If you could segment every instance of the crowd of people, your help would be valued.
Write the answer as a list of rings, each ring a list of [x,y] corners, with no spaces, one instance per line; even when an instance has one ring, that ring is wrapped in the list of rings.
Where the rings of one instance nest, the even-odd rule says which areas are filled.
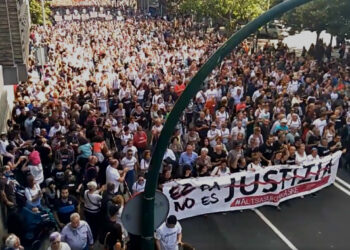
[[[120,220],[125,200],[144,190],[152,154],[164,124],[175,103],[197,71],[226,39],[215,32],[204,34],[195,29],[190,18],[172,21],[135,15],[126,17],[121,21],[92,21],[62,23],[47,27],[37,26],[32,28],[30,36],[32,55],[38,46],[48,45],[48,63],[43,68],[37,66],[33,55],[29,60],[29,80],[16,86],[16,99],[7,132],[1,133],[0,150],[2,161],[0,184],[1,199],[6,209],[7,228],[10,235],[6,243],[10,249],[19,249],[18,242],[34,242],[42,231],[59,230],[50,235],[50,249],[91,249],[98,242],[110,249],[140,249],[132,235],[127,233]],[[268,166],[281,164],[300,165],[307,161],[320,158],[343,149],[342,166],[347,167],[350,163],[347,149],[350,144],[350,102],[348,96],[350,80],[350,65],[345,52],[342,58],[320,58],[314,49],[298,57],[281,42],[275,46],[267,43],[264,47],[253,52],[245,41],[213,71],[181,116],[163,160],[158,187],[161,191],[164,183],[180,178],[194,178],[206,176],[220,176],[243,171],[258,171]],[[181,227],[173,215],[156,233],[158,249],[176,249],[177,243],[182,243]],[[15,222],[23,223],[20,229]]]

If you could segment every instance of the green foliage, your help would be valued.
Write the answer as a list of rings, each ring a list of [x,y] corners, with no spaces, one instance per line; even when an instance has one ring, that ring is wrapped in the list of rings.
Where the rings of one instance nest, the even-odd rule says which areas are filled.
[[[272,7],[278,4],[283,2],[285,0],[271,0],[270,3],[270,7]]]
[[[324,29],[333,35],[336,35],[342,37],[349,37],[350,27],[350,0],[315,0],[311,2],[295,9],[282,16],[287,25],[291,27],[293,31],[297,31],[308,30],[317,32],[319,35]]]
[[[30,0],[30,9],[31,21],[33,24],[37,24],[42,25],[43,23],[43,18],[41,4],[40,0]],[[50,4],[49,2],[45,2],[44,4],[45,14],[45,19],[47,24],[51,23],[49,18],[51,14]]]
[[[214,24],[219,25],[224,25],[231,29],[235,29],[239,25],[244,24],[260,15],[262,13],[267,10],[268,6],[268,0],[171,0],[170,3],[172,10],[182,14],[192,14],[196,16],[199,20],[204,17],[212,19]]]
[[[329,16],[329,20],[328,20],[326,29],[327,31],[328,32],[341,38],[341,39],[350,38],[350,1],[348,0],[333,0],[331,7],[327,10]]]

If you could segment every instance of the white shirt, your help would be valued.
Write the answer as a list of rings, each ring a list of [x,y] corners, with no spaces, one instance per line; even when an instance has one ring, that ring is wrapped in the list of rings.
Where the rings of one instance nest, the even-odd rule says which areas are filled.
[[[137,157],[136,156],[138,151],[136,147],[134,146],[128,147],[130,146],[125,146],[122,151],[124,154],[128,154],[127,153],[128,150],[132,150],[133,154],[133,156]]]
[[[133,133],[137,131],[137,127],[140,125],[136,122],[131,122],[133,123],[129,123],[128,126],[132,134]]]
[[[144,191],[146,183],[146,181],[145,179],[141,185],[137,180],[133,185],[132,188],[133,193],[139,193]]]
[[[289,83],[287,88],[287,92],[290,93],[292,93],[293,94],[297,92],[300,85],[300,83],[298,81],[294,80],[290,82]]]
[[[162,250],[178,250],[177,241],[177,236],[182,233],[182,228],[179,222],[177,222],[174,228],[169,228],[167,227],[165,221],[156,231],[155,238],[160,241],[161,249]]]
[[[125,144],[123,145],[127,144],[128,141],[133,139],[133,134],[129,133],[130,134],[122,134],[121,137],[122,144]]]
[[[138,100],[143,100],[144,98],[145,90],[143,89],[141,89],[137,91]]]
[[[311,153],[310,155],[307,156],[307,161],[311,161],[318,160],[320,159],[319,155],[316,155],[316,157],[313,157]]]
[[[221,134],[220,130],[216,129],[214,130],[210,129],[207,133],[207,136],[210,142],[210,145],[213,147],[217,146],[216,145],[216,140],[217,136],[220,136]]]
[[[321,136],[323,134],[323,130],[324,128],[327,124],[327,123],[326,119],[322,121],[319,117],[318,119],[317,119],[313,122],[313,126],[314,124],[320,131]]]
[[[120,179],[120,175],[118,170],[114,168],[109,165],[106,170],[106,183],[113,183],[115,185],[114,192],[114,193],[118,192],[120,184],[120,182],[118,180]]]
[[[225,130],[221,129],[220,132],[221,132],[222,142],[224,143],[228,143],[228,138],[230,134],[229,129],[227,128],[223,129]]]
[[[289,128],[293,128],[298,129],[301,127],[301,122],[299,119],[295,121],[291,120],[289,120],[287,124]]]
[[[222,124],[228,120],[229,116],[227,112],[225,110],[222,114],[220,111],[217,111],[216,114],[216,118],[218,118],[220,122],[220,124]]]
[[[154,104],[158,103],[158,99],[162,97],[162,95],[160,94],[156,95],[154,95],[152,99],[152,104]]]
[[[252,161],[249,165],[248,163],[247,170],[250,171],[255,171],[253,170],[258,171],[263,170],[263,169],[260,163],[256,164],[255,165]]]
[[[218,97],[218,93],[217,89],[214,88],[213,90],[209,89],[205,92],[205,95],[207,99],[212,98],[216,99],[217,95]]]
[[[301,155],[297,152],[295,154],[296,156],[295,160],[296,158],[296,163],[297,165],[301,165],[307,160],[307,156],[305,152],[303,153],[305,154]]]
[[[228,175],[230,174],[230,170],[227,166],[225,169],[225,171],[223,171],[218,165],[217,168],[216,166],[212,172],[211,171],[211,176],[223,176]]]
[[[239,128],[240,127],[236,126],[234,127],[233,127],[231,131],[231,135],[233,140],[237,140],[237,137],[239,133],[242,133],[245,138],[245,129],[243,127]]]
[[[60,248],[58,249],[63,250],[71,250],[70,246],[65,242],[60,242]],[[50,246],[46,249],[48,250],[52,250],[51,246]]]
[[[121,162],[121,164],[123,167],[124,168],[128,168],[129,170],[129,171],[134,169],[135,165],[137,161],[137,160],[134,156],[130,159],[129,159],[126,157],[123,158]]]
[[[37,184],[40,185],[44,180],[44,178],[42,165],[41,163],[37,165],[28,165],[28,167],[30,171],[31,175],[33,175],[34,178]]]
[[[142,159],[140,165],[140,169],[143,170],[147,171],[149,167],[150,161],[146,161],[145,159]]]
[[[33,197],[38,195],[39,192],[41,192],[41,190],[38,184],[35,184],[34,187],[34,189],[28,188],[30,187],[25,188],[25,196],[27,201],[27,205],[28,204],[32,206],[35,206],[40,203],[39,201],[33,202]]]
[[[196,99],[199,103],[204,104],[205,102],[205,97],[203,93],[204,92],[198,92],[196,96]]]
[[[176,157],[174,153],[171,149],[168,148],[165,153],[163,159],[164,160],[169,157],[171,160],[175,161],[176,159]]]
[[[152,128],[152,132],[155,131],[159,134],[160,134],[161,130],[162,132],[163,126],[163,125],[158,126],[154,125]]]
[[[254,103],[256,99],[261,96],[261,94],[259,90],[257,90],[253,93],[252,100]]]
[[[0,155],[5,155],[7,153],[6,148],[9,144],[8,140],[2,141],[1,139],[0,142]]]
[[[335,101],[333,100],[337,100],[339,95],[337,94],[339,93],[332,92],[330,95],[332,100]]]
[[[55,136],[55,134],[59,131],[61,131],[63,135],[64,133],[65,135],[66,131],[65,127],[64,127],[60,125],[59,128],[56,129],[53,125],[53,128],[52,126],[49,132],[49,136],[50,138],[54,136]]]
[[[102,196],[98,194],[98,190],[93,193],[89,193],[89,190],[86,190],[84,194],[84,206],[85,210],[91,213],[96,213],[100,211]]]
[[[240,98],[243,97],[244,91],[243,87],[239,86],[235,86],[234,88],[230,88],[230,91],[229,89],[231,96],[232,97],[236,96]],[[241,92],[239,96],[237,94],[239,88],[241,91]]]

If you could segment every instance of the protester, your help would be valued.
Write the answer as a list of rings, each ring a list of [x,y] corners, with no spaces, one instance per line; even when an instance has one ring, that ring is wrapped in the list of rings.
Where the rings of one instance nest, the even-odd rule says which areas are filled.
[[[60,227],[62,228],[68,223],[69,223],[71,215],[76,212],[79,212],[79,208],[77,199],[73,196],[69,194],[69,191],[67,186],[63,186],[60,191],[60,196],[55,202],[55,210],[54,214],[57,221]]]
[[[5,243],[5,250],[24,250],[24,248],[21,244],[19,237],[18,238],[15,234],[11,234],[6,238]]]
[[[93,242],[94,244],[93,236],[91,230],[89,226],[85,221],[81,220],[80,219],[80,215],[77,213],[73,213],[70,217],[70,223],[69,223],[63,228],[61,233],[62,237],[62,241],[67,243],[70,247],[73,250],[84,250],[93,249]]]
[[[139,174],[136,182],[133,184],[132,189],[132,193],[135,194],[143,192],[145,188],[146,182],[145,177],[144,179],[144,175],[140,174]]]
[[[100,226],[100,213],[102,196],[99,194],[102,190],[103,189],[97,190],[97,183],[93,181],[90,181],[87,185],[88,190],[85,191],[84,196],[84,213],[86,221],[89,225],[91,229],[93,236],[94,240],[96,240],[97,236]]]
[[[120,224],[118,224],[118,210],[121,208],[118,206],[112,206],[114,207],[110,207],[109,211],[110,217],[107,222],[102,229],[101,238],[100,242],[104,242],[103,243],[106,248],[104,249],[113,250],[117,250],[122,249],[123,245],[122,230],[122,228]]]
[[[123,185],[125,179],[126,173],[130,170],[126,168],[122,171],[120,171],[117,169],[119,165],[118,160],[114,159],[113,158],[110,162],[110,165],[107,167],[106,172],[106,182],[108,183],[112,183],[114,186],[114,194],[118,194],[116,193],[120,192],[120,185]]]
[[[27,181],[28,185],[25,190],[25,195],[27,202],[26,206],[27,206],[30,208],[35,208],[33,207],[40,208],[41,206],[41,200],[43,196],[40,186],[36,183],[34,176],[30,175],[27,177]]]
[[[177,250],[179,245],[183,244],[182,243],[182,228],[180,224],[177,220],[176,216],[172,215],[170,215],[167,219],[156,231],[155,237],[156,239],[156,245],[158,250]]]
[[[69,250],[71,249],[69,245],[65,242],[61,242],[61,236],[59,232],[55,232],[51,233],[49,238],[50,244],[50,246],[46,249],[49,250]]]

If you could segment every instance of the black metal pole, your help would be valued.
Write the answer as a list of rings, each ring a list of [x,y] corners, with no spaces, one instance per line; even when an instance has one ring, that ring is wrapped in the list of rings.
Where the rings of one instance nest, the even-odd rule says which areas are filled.
[[[154,205],[155,193],[157,186],[159,173],[163,157],[170,139],[177,123],[184,110],[188,105],[190,101],[200,89],[203,82],[216,66],[220,64],[225,57],[232,52],[232,50],[251,34],[257,31],[262,26],[279,16],[288,11],[313,0],[287,0],[277,5],[266,12],[256,19],[252,21],[228,39],[210,58],[201,68],[188,85],[178,100],[166,121],[151,159],[150,168],[147,179],[145,191],[143,194],[142,235],[142,248],[145,250],[153,250],[155,246],[154,241]]]

